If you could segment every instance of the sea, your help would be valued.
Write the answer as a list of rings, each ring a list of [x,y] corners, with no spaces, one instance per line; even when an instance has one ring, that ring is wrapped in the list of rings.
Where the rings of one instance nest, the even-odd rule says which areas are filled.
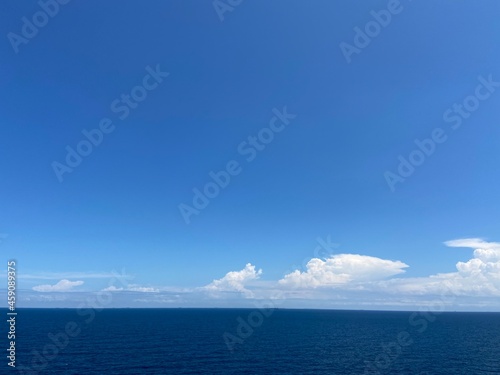
[[[9,365],[10,341],[7,337],[8,323],[2,325],[4,353],[0,374],[104,374],[108,375],[145,374],[351,374],[416,374],[420,375],[443,374],[500,374],[500,313],[362,311],[270,309],[263,307],[258,309],[74,309],[18,309],[15,321],[15,367]]]

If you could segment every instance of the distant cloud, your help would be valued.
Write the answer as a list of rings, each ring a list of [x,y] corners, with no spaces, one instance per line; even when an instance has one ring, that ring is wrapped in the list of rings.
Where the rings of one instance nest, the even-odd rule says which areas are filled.
[[[151,287],[145,287],[137,285],[129,285],[127,289],[129,291],[139,292],[146,293],[155,293],[159,292],[159,289]]]
[[[61,273],[49,273],[27,274],[23,274],[19,275],[20,280],[21,279],[50,280],[65,279],[103,279],[109,278],[110,279],[118,277],[126,279],[131,279],[132,277],[122,272],[122,274],[118,274],[117,272],[63,272]]]
[[[457,272],[441,273],[426,277],[402,279],[395,278],[388,281],[379,283],[373,286],[376,290],[384,290],[389,293],[398,293],[422,295],[453,294],[457,296],[478,297],[496,297],[500,296],[500,244],[495,242],[489,242],[476,238],[460,239],[445,242],[445,245],[452,247],[465,247],[475,249],[473,253],[473,258],[465,262],[457,262],[456,265]]]
[[[103,292],[131,292],[152,293],[158,293],[160,290],[156,288],[150,287],[146,287],[135,284],[128,284],[126,288],[122,288],[122,287],[118,288],[114,286],[110,286],[101,290]]]
[[[465,262],[456,262],[456,272],[434,274],[424,277],[412,278],[390,277],[404,272],[403,268],[409,267],[405,263],[361,255],[353,254],[344,254],[336,255],[324,261],[316,258],[309,260],[306,272],[295,271],[286,275],[277,284],[297,288],[309,288],[328,287],[347,291],[359,290],[396,295],[407,296],[412,295],[427,296],[442,294],[453,294],[457,296],[476,297],[485,297],[500,296],[500,243],[494,242],[488,242],[479,238],[463,238],[444,242],[449,247],[462,247],[474,249],[473,258]]]
[[[113,285],[111,286],[110,286],[101,290],[103,292],[117,292],[125,290],[122,288],[118,288]]]
[[[238,292],[243,293],[246,297],[251,297],[253,296],[252,292],[245,288],[245,284],[250,281],[258,279],[262,273],[261,268],[257,271],[255,270],[255,266],[248,262],[243,270],[237,271],[232,271],[227,273],[223,278],[212,281],[211,283],[201,288],[203,290],[214,292]]]
[[[79,286],[84,284],[84,281],[70,281],[66,279],[62,279],[64,280],[61,280],[57,283],[53,285],[48,284],[40,285],[36,286],[32,288],[34,291],[43,292],[66,292],[72,290],[74,287]]]
[[[346,293],[365,292],[389,297],[430,296],[441,294],[450,294],[467,297],[493,297],[500,296],[500,243],[486,241],[479,238],[463,238],[444,242],[449,247],[464,247],[474,249],[473,256],[469,261],[456,263],[456,272],[434,274],[424,277],[410,278],[394,277],[405,272],[408,265],[398,260],[389,260],[371,256],[356,254],[338,254],[325,259],[313,258],[307,263],[305,271],[296,270],[287,274],[276,282],[260,283],[257,289],[248,285],[249,281],[258,279],[262,272],[249,263],[243,270],[230,272],[220,279],[216,280],[200,289],[213,292],[242,292],[246,298],[255,298],[255,293],[260,296],[266,294],[266,289],[281,290],[287,298],[316,298],[319,293],[312,293],[313,289]],[[304,291],[297,294],[291,293],[291,290]],[[221,297],[217,293],[213,297]]]
[[[170,306],[245,306],[256,301],[277,301],[285,306],[343,308],[413,308],[431,305],[436,301],[442,301],[454,309],[500,309],[500,243],[487,241],[479,238],[464,238],[444,242],[446,246],[456,248],[460,247],[474,249],[469,260],[456,262],[456,271],[429,275],[424,277],[401,277],[408,266],[405,262],[357,254],[337,254],[325,259],[311,258],[303,271],[295,270],[285,275],[279,280],[259,280],[263,271],[249,262],[242,270],[232,271],[202,287],[192,288],[149,286],[124,283],[120,286],[109,286],[101,291],[117,293],[113,300],[119,307],[143,303],[149,306],[164,304]],[[52,285],[38,285],[32,289],[37,292],[26,296],[26,300],[59,303],[77,303],[88,292],[75,293],[75,288],[84,282],[64,279]]]
[[[405,272],[404,268],[409,267],[404,262],[398,261],[387,260],[375,257],[356,254],[337,254],[325,260],[317,258],[313,258],[306,265],[307,269],[304,273],[296,270],[286,275],[278,283],[284,286],[288,286],[300,288],[313,288],[327,286],[339,286],[353,282],[363,282],[383,279],[392,276]]]

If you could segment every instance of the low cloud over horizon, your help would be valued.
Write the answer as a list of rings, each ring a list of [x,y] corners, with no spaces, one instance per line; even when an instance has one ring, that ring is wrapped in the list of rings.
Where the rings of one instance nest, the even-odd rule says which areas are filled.
[[[242,270],[228,272],[222,278],[216,279],[204,286],[195,288],[181,288],[144,286],[126,283],[118,287],[113,285],[100,289],[102,293],[117,295],[136,295],[129,305],[136,306],[132,302],[165,307],[188,306],[198,306],[200,301],[204,301],[206,306],[246,306],[249,300],[281,300],[284,306],[294,306],[294,300],[302,307],[307,300],[315,306],[326,306],[330,308],[346,306],[364,308],[372,306],[415,306],[423,301],[428,301],[439,295],[448,295],[454,298],[448,305],[456,307],[472,306],[500,308],[500,303],[494,297],[500,297],[500,243],[486,241],[479,238],[465,238],[443,242],[447,247],[460,247],[474,249],[471,259],[465,262],[456,262],[456,272],[440,273],[422,277],[405,278],[401,276],[409,266],[400,260],[390,260],[366,255],[345,253],[332,255],[325,259],[313,258],[308,261],[304,270],[294,270],[286,274],[280,280],[261,280],[263,270],[248,262]],[[29,301],[51,301],[49,293],[59,294],[53,301],[61,301],[61,294],[66,291],[66,299],[71,300],[72,294],[76,297],[78,289],[84,282],[80,280],[74,281],[64,279],[54,284],[45,284],[34,286],[32,290],[46,296],[40,299],[36,295],[26,296]],[[126,304],[124,297],[120,301]]]

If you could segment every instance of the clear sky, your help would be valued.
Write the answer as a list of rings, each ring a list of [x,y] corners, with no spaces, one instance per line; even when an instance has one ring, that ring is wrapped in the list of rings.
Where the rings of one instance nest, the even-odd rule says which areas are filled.
[[[30,1],[4,3],[1,7],[0,80],[1,255],[4,260],[17,259],[19,306],[72,306],[104,289],[113,298],[108,306],[247,306],[260,299],[273,298],[290,307],[414,308],[442,293],[445,286],[459,297],[452,308],[500,310],[500,208],[498,167],[500,162],[500,4],[497,0],[474,1],[300,1],[294,0],[225,2],[199,1],[72,1],[66,4]],[[128,280],[114,283],[112,271],[124,272]]]

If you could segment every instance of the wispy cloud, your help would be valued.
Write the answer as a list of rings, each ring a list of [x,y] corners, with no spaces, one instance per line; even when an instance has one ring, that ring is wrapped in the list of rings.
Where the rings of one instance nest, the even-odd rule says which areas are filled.
[[[110,286],[105,288],[100,291],[105,292],[131,292],[150,293],[156,293],[160,292],[160,289],[158,288],[146,286],[142,286],[137,284],[129,284],[125,287],[120,287]]]
[[[47,273],[25,274],[21,274],[17,277],[20,279],[49,280],[72,279],[110,279],[116,277],[118,273],[112,272],[61,272],[57,273]],[[121,274],[120,277],[129,279],[133,276],[125,274]]]
[[[478,249],[478,248],[483,249],[493,249],[500,250],[500,243],[494,242],[488,242],[483,239],[479,238],[464,238],[466,239],[461,239],[446,241],[445,244],[449,247],[471,248]]]
[[[72,281],[65,279],[63,279],[53,285],[48,284],[40,285],[36,286],[32,288],[34,291],[41,292],[64,292],[71,291],[74,287],[79,286],[84,284],[84,281],[78,280],[80,281]]]

